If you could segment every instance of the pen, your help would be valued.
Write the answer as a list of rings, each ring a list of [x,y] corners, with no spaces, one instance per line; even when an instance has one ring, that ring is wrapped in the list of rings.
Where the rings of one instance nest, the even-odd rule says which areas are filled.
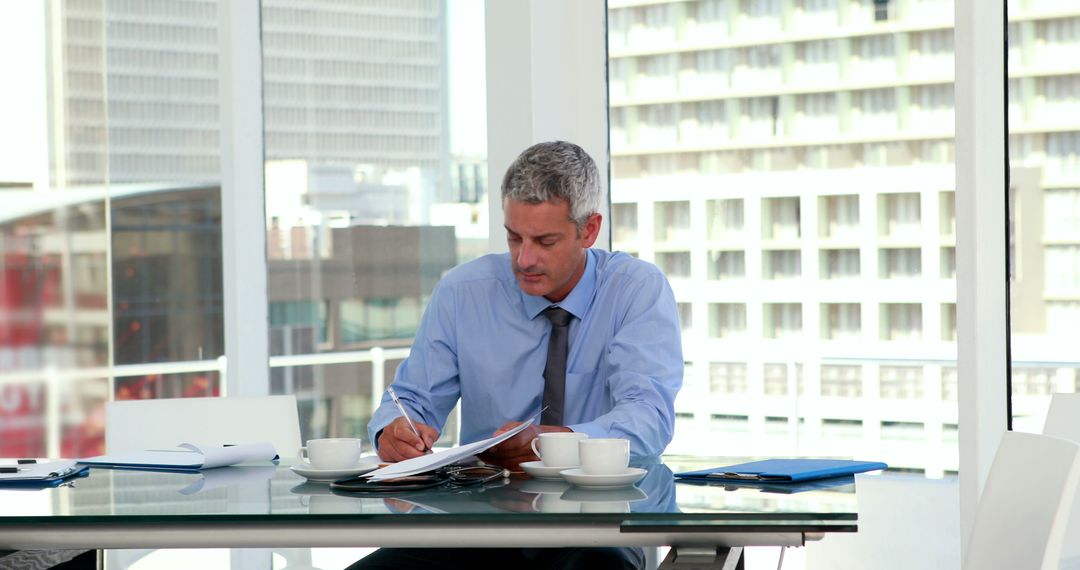
[[[50,473],[49,476],[52,477],[66,477],[80,470],[82,468],[76,464],[64,469],[58,470]]]
[[[427,452],[433,451],[428,447],[426,442],[419,432],[400,400],[391,386],[387,386],[387,390],[395,404],[406,421],[409,427],[414,434],[424,445],[424,451]]]

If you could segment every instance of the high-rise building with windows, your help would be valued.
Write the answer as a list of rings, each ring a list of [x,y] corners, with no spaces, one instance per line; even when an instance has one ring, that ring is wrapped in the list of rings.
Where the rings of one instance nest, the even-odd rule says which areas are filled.
[[[219,0],[179,0],[164,2],[117,0],[49,0],[51,156],[54,186],[102,183],[216,181],[220,178],[219,53]],[[450,164],[448,151],[445,4],[442,0],[344,3],[322,0],[298,4],[284,0],[264,0],[262,7],[263,98],[266,160],[294,160],[362,166],[381,172],[420,167],[430,183],[447,192]]]
[[[938,474],[957,470],[956,276],[953,119],[953,2],[949,0],[699,0],[651,2],[609,1],[609,31],[613,245],[656,263],[671,279],[683,319],[686,382],[675,407],[680,421],[672,451],[733,455],[800,454],[879,457],[893,466]],[[1026,228],[1014,236],[1013,310],[1024,325],[1014,324],[1014,410],[1023,417],[1026,395],[1076,390],[1076,368],[1047,366],[1053,344],[1026,342],[1024,335],[1074,333],[1080,304],[1080,119],[1075,119],[1080,77],[1080,4],[1051,0],[1010,1],[1009,69],[1013,203],[1025,205],[1013,217]]]

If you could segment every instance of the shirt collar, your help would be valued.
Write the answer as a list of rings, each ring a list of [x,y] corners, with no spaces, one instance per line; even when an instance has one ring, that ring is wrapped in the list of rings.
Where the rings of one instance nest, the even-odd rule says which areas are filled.
[[[580,279],[566,298],[556,304],[541,296],[534,296],[521,292],[526,315],[530,320],[535,318],[544,310],[552,305],[556,305],[568,311],[580,320],[584,314],[593,297],[596,283],[596,269],[591,248],[587,249],[585,269]]]

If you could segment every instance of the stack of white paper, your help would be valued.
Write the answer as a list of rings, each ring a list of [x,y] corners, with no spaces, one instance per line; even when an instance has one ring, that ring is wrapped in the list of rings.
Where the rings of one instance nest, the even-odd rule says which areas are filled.
[[[395,463],[368,473],[366,477],[373,481],[380,481],[420,474],[449,465],[478,454],[509,439],[529,426],[539,415],[532,418],[509,431],[498,436],[453,448],[440,451]]]

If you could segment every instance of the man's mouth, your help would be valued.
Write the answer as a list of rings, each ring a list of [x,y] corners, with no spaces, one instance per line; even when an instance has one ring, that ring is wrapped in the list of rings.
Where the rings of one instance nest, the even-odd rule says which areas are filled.
[[[518,273],[524,281],[531,282],[536,282],[542,279],[544,273],[530,273],[522,271]]]

